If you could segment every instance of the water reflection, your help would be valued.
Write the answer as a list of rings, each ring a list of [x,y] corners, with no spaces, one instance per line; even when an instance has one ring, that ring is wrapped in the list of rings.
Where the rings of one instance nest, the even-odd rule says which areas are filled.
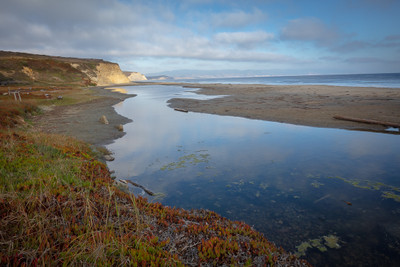
[[[355,262],[363,265],[386,263],[393,266],[400,261],[400,252],[397,245],[400,240],[400,199],[399,180],[400,162],[398,136],[372,133],[306,127],[224,116],[179,112],[167,107],[166,102],[173,97],[204,97],[187,92],[181,87],[165,86],[125,87],[130,92],[139,95],[116,106],[117,111],[134,121],[124,126],[127,134],[108,147],[115,152],[116,161],[109,163],[109,167],[115,170],[118,178],[128,178],[156,192],[163,192],[167,196],[161,201],[167,205],[188,208],[204,208],[216,211],[229,218],[246,222],[265,234],[270,239],[290,251],[296,252],[317,265],[351,265]]]

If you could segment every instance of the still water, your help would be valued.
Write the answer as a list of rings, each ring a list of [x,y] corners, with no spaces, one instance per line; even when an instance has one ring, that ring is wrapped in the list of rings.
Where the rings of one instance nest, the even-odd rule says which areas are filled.
[[[117,113],[130,118],[134,121],[124,126],[126,135],[107,147],[114,152],[115,161],[108,163],[110,169],[115,171],[116,179],[129,179],[153,191],[165,194],[163,198],[153,199],[166,205],[189,209],[207,209],[215,211],[230,219],[244,221],[262,233],[270,240],[287,250],[305,258],[317,266],[400,266],[400,135],[299,126],[233,117],[176,111],[168,107],[167,100],[177,97],[208,99],[208,97],[189,92],[183,87],[154,85],[149,86],[124,87],[128,92],[138,95],[115,106]],[[140,189],[133,189],[136,194],[146,194]]]

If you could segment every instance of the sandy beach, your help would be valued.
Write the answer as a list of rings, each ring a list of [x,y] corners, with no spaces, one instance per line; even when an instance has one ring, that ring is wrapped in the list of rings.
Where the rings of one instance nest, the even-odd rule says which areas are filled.
[[[189,111],[222,115],[232,116],[310,126],[358,130],[381,131],[386,130],[384,126],[338,120],[333,118],[335,115],[346,116],[364,119],[400,123],[400,89],[393,88],[351,87],[316,85],[263,85],[229,84],[172,84],[181,85],[190,88],[202,88],[195,93],[209,95],[224,95],[225,97],[210,100],[172,99],[169,102],[170,107],[185,109]]]

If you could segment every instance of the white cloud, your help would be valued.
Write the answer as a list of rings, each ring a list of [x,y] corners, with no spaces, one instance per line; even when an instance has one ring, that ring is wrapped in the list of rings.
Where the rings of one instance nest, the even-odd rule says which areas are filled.
[[[330,27],[323,23],[320,19],[316,18],[298,18],[290,21],[281,31],[281,39],[286,40],[301,41],[314,42],[319,45],[332,45],[339,38],[339,34],[334,28]]]
[[[175,17],[168,9],[162,5],[134,3],[123,3],[115,0],[111,1],[100,0],[101,2],[89,0],[81,4],[78,0],[61,1],[39,0],[27,3],[21,0],[14,0],[7,6],[6,11],[0,9],[0,22],[5,22],[0,28],[0,35],[9,37],[0,39],[0,48],[8,50],[18,49],[23,51],[53,54],[64,56],[74,56],[107,58],[142,57],[156,57],[207,60],[253,62],[286,62],[294,59],[287,56],[260,51],[251,51],[252,48],[262,45],[273,38],[272,34],[262,31],[247,32],[219,33],[211,36],[201,35],[175,23]],[[242,11],[220,14],[212,16],[220,26],[231,23],[235,26],[244,26],[266,17],[258,10],[248,13]],[[9,27],[10,23],[14,26]]]

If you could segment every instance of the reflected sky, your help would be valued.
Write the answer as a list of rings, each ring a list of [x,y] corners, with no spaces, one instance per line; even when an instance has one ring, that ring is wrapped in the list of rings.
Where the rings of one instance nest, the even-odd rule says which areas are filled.
[[[331,234],[337,235],[342,241],[340,250],[330,249],[324,252],[311,248],[304,257],[317,263],[334,261],[339,254],[344,265],[352,258],[362,257],[363,251],[374,251],[371,257],[384,257],[390,246],[383,241],[375,241],[381,233],[392,236],[394,240],[400,240],[400,236],[393,228],[400,220],[400,202],[382,197],[387,192],[400,195],[400,176],[399,136],[375,133],[308,127],[225,116],[178,112],[168,107],[166,102],[172,97],[206,99],[211,96],[196,95],[183,87],[152,85],[147,86],[124,87],[128,92],[138,95],[115,106],[118,113],[134,121],[124,126],[127,135],[107,147],[114,152],[115,161],[108,163],[110,169],[115,170],[117,178],[130,179],[156,192],[162,192],[167,196],[160,201],[167,205],[188,208],[203,208],[216,211],[231,219],[245,221],[263,233],[270,239],[290,251],[295,252],[302,242]],[[382,242],[380,250],[359,241],[363,238],[371,238],[371,242]]]

